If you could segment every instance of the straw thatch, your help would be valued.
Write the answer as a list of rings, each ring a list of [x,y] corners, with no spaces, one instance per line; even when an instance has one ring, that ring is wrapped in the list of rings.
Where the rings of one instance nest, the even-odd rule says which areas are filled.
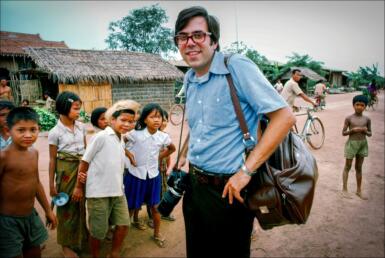
[[[170,81],[182,78],[183,74],[175,67],[157,55],[145,53],[122,51],[107,51],[85,50],[50,48],[33,48],[29,47],[24,49],[28,54],[39,67],[39,69],[49,73],[54,79],[60,83],[70,83],[85,82],[102,83],[106,81],[110,83],[128,82],[165,81]]]
[[[323,77],[318,74],[312,70],[306,67],[291,67],[289,71],[282,76],[281,75],[281,79],[290,79],[292,76],[292,72],[294,69],[298,69],[300,70],[302,75],[307,78],[314,81],[322,80],[326,81],[326,78]]]

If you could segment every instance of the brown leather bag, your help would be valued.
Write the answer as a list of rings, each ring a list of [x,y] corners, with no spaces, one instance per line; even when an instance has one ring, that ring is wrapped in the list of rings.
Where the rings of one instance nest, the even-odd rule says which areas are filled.
[[[289,133],[269,158],[257,171],[252,177],[245,190],[245,204],[256,216],[262,229],[270,229],[274,227],[289,224],[302,224],[306,222],[311,210],[314,195],[315,187],[318,176],[318,170],[315,158],[300,138],[299,136],[292,132]],[[244,138],[244,142],[250,141],[250,135],[243,115],[232,79],[230,74],[226,75],[230,89],[231,96],[235,111],[237,115]],[[262,119],[260,125],[263,131],[267,124],[267,119]],[[229,57],[225,57],[225,62],[226,66]]]

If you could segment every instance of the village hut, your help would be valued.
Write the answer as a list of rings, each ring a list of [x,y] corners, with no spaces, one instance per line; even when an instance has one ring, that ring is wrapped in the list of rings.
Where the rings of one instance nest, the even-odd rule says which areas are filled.
[[[325,81],[327,81],[326,78],[320,75],[309,68],[305,67],[291,67],[290,70],[283,74],[279,79],[284,83],[292,77],[292,72],[295,68],[296,69],[300,70],[302,75],[304,77],[300,80],[299,85],[305,92],[310,93],[313,91],[314,86],[316,82],[320,80]]]
[[[89,113],[95,108],[101,106],[109,107],[116,101],[124,99],[132,99],[144,105],[150,102],[155,102],[168,109],[174,101],[174,85],[175,81],[183,79],[183,73],[174,66],[162,59],[159,55],[144,53],[123,51],[62,49],[58,48],[26,48],[25,50],[36,64],[39,71],[47,72],[51,80],[57,83],[59,92],[66,91],[72,91],[78,94],[83,101],[85,111]]]
[[[0,77],[4,77],[8,79],[14,96],[14,99],[17,105],[23,99],[28,99],[32,103],[36,100],[42,98],[42,93],[45,89],[50,87],[46,74],[38,74],[34,69],[35,65],[27,53],[25,53],[23,48],[28,47],[43,47],[68,48],[64,41],[48,41],[41,38],[39,34],[33,34],[13,32],[4,31],[0,31]]]

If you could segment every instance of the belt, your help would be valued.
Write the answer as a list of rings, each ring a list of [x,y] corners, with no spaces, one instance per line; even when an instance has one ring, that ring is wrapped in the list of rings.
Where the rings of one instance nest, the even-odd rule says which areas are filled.
[[[226,184],[228,180],[233,174],[225,174],[215,173],[203,170],[198,167],[191,164],[190,163],[190,167],[189,172],[190,170],[191,174],[196,176],[197,180],[200,184],[205,184],[213,187],[218,189],[219,190],[223,190],[223,189]]]

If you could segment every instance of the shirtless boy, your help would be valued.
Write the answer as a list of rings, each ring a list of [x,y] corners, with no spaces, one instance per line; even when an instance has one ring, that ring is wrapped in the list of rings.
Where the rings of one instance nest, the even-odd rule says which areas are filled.
[[[7,85],[7,80],[5,78],[1,78],[0,81],[0,99],[3,99],[13,101],[12,91],[10,87],[8,86]]]
[[[353,98],[353,105],[355,113],[347,117],[346,117],[342,133],[343,137],[349,135],[348,140],[345,145],[344,153],[346,160],[345,166],[343,172],[343,196],[349,198],[347,192],[347,188],[348,174],[351,168],[353,159],[355,158],[355,164],[357,187],[356,195],[362,199],[368,199],[362,195],[361,187],[362,177],[362,167],[364,158],[368,156],[368,145],[366,136],[372,136],[371,127],[371,121],[369,117],[362,115],[365,108],[368,103],[367,97],[363,95],[358,95]]]
[[[26,107],[16,107],[7,115],[7,122],[12,139],[12,143],[0,152],[0,257],[41,257],[41,252],[40,245],[49,237],[42,221],[34,208],[34,202],[36,198],[45,211],[47,222],[51,229],[55,228],[57,223],[56,218],[52,210],[51,210],[38,174],[38,151],[31,146],[37,139],[39,130],[38,125],[38,115],[32,108]]]

